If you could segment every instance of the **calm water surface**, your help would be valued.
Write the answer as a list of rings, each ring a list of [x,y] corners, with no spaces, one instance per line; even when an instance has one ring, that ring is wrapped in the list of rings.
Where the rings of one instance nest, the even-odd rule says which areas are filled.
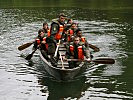
[[[47,7],[42,7],[43,2],[37,5],[41,7],[36,7],[34,4],[37,3],[33,0],[33,4],[29,9],[26,4],[21,5],[21,2],[12,2],[1,1],[0,4],[1,5],[0,12],[0,100],[99,100],[133,100],[133,79],[132,81],[133,73],[133,61],[133,39],[133,10],[131,0],[119,2],[119,0],[115,3],[113,0],[109,0],[109,2],[105,2],[105,0],[101,0],[101,2],[92,2],[92,0],[80,4],[79,2],[65,2],[72,6],[72,9],[69,5],[67,8],[65,3],[63,7],[58,4],[55,5],[49,2],[49,7],[44,4]],[[51,20],[57,16],[59,12],[63,12],[66,14],[76,22],[79,23],[79,27],[83,30],[84,34],[89,42],[95,45],[100,48],[99,52],[93,54],[94,58],[103,57],[110,57],[115,59],[116,63],[112,65],[104,65],[100,64],[90,67],[81,75],[73,80],[66,82],[59,82],[48,76],[44,69],[40,58],[37,52],[34,55],[31,61],[25,60],[26,55],[32,52],[32,46],[22,51],[18,51],[17,47],[25,43],[32,41],[37,35],[37,31],[42,27],[42,23],[46,21],[50,25]],[[101,4],[102,1],[105,3]],[[109,5],[111,2],[112,6]]]

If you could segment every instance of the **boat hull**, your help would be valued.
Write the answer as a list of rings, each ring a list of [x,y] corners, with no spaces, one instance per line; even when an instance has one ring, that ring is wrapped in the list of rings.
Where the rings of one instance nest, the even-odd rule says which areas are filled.
[[[55,78],[55,79],[59,80],[63,80],[64,81],[73,79],[85,70],[86,68],[85,62],[81,62],[81,63],[78,67],[70,69],[71,68],[64,68],[64,69],[60,67],[57,66],[57,67],[52,66],[50,62],[48,62],[42,55],[40,50],[39,53],[41,60],[42,58],[43,65],[45,69],[48,73],[49,74]]]

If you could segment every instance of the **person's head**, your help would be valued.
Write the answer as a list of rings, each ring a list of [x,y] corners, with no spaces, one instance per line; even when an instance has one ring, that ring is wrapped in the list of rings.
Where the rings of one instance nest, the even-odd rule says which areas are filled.
[[[80,40],[81,39],[77,36],[75,36],[74,40],[74,44],[77,44],[75,45],[79,44]]]
[[[43,28],[46,29],[48,29],[48,25],[45,21],[43,24]]]
[[[77,27],[76,23],[72,23],[71,25],[71,29],[77,29]]]
[[[67,24],[72,24],[73,22],[73,20],[72,19],[68,19],[67,22]]]
[[[81,29],[77,29],[76,31],[76,35],[79,37],[83,36],[82,35],[82,33]]]
[[[63,13],[60,13],[59,18],[60,22],[64,22],[67,16]]]
[[[38,36],[43,37],[44,36],[44,32],[43,29],[40,29],[38,32]]]

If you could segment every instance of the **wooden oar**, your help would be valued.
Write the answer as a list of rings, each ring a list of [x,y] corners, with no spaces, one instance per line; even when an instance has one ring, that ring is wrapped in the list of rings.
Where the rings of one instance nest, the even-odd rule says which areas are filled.
[[[99,59],[91,60],[87,60],[75,59],[67,59],[67,61],[81,61],[94,62],[100,64],[114,64],[115,62],[115,60],[111,58],[97,58]]]
[[[20,51],[25,49],[30,46],[35,42],[33,40],[32,42],[26,43],[18,47],[18,51],[19,49]]]
[[[25,58],[26,60],[30,60],[31,59],[33,55],[39,47],[39,45],[34,51]]]
[[[62,65],[62,69],[64,69],[64,65],[61,53],[59,53],[60,55],[60,57]]]
[[[56,49],[54,56],[55,58],[57,55],[58,50],[59,48],[61,39],[60,41],[59,39],[59,43],[58,41]]]
[[[91,48],[96,52],[100,51],[101,50],[97,47],[91,44],[88,44],[90,48]]]

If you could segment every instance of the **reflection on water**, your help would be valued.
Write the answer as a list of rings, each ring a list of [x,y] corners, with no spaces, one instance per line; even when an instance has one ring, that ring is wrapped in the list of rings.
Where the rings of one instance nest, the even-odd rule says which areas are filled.
[[[61,8],[63,9],[55,8],[47,8],[43,9],[39,8],[35,9],[19,8],[17,9],[0,9],[0,77],[0,88],[1,86],[0,95],[1,100],[9,99],[14,100],[24,99],[33,100],[46,100],[47,98],[50,100],[56,100],[52,98],[63,99],[77,99],[84,100],[88,99],[92,100],[97,99],[104,100],[113,99],[119,100],[126,99],[133,99],[133,91],[132,89],[133,85],[132,76],[133,78],[132,71],[132,39],[133,25],[132,15],[133,15],[131,11],[128,12],[124,10],[95,10],[76,8]],[[45,20],[50,25],[51,19],[57,17],[58,12],[63,12],[71,16],[75,22],[79,23],[79,27],[83,30],[85,36],[90,43],[95,45],[100,48],[100,52],[93,53],[94,59],[100,57],[110,57],[115,59],[116,63],[113,65],[104,65],[100,64],[90,67],[79,77],[75,80],[68,82],[58,82],[49,77],[45,71],[40,60],[37,51],[34,55],[31,61],[27,61],[24,59],[27,54],[31,53],[32,46],[22,51],[21,52],[17,50],[17,47],[23,44],[33,40],[37,35],[38,29],[42,28],[42,24]]]
[[[47,91],[48,90],[49,94],[48,98],[46,99],[51,100],[64,100],[66,98],[72,99],[77,98],[81,98],[83,94],[84,90],[85,92],[89,86],[89,84],[85,84],[86,77],[85,79],[85,77],[81,77],[80,79],[69,82],[61,82],[53,81],[48,78],[45,78],[39,79],[39,84],[43,85],[48,87],[48,89],[47,89],[45,88],[40,90],[45,93]]]

